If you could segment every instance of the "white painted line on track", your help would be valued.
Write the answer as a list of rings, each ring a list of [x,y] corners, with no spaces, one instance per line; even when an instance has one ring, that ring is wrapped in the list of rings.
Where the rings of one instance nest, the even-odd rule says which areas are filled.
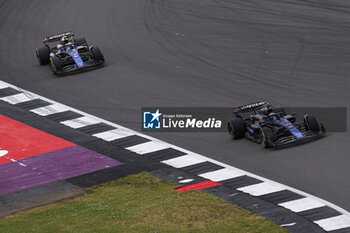
[[[63,124],[70,127],[75,129],[90,125],[100,123],[102,122],[98,120],[90,117],[88,116],[84,116],[82,117],[71,120],[69,120],[61,122]]]
[[[285,190],[285,189],[279,186],[276,186],[266,182],[262,182],[264,183],[260,183],[243,187],[236,189],[243,192],[248,193],[253,196],[259,196],[263,195],[280,191]]]
[[[327,231],[331,231],[340,229],[350,227],[350,217],[344,215],[341,215],[337,216],[320,220],[316,221],[313,221],[325,230]]]
[[[200,157],[190,154],[192,155],[186,154],[188,155],[185,155],[171,159],[162,161],[161,162],[173,167],[178,168],[180,168],[196,164],[201,163],[207,161],[205,158]]]
[[[245,175],[244,174],[244,173],[238,171],[225,168],[222,169],[205,173],[199,174],[199,176],[200,176],[207,179],[218,182],[234,178]]]
[[[55,104],[50,105],[34,109],[30,110],[32,112],[37,114],[41,116],[47,116],[53,114],[62,112],[70,110],[70,109],[65,106],[64,105],[55,103]]]
[[[17,163],[22,166],[26,167],[28,166],[20,162]]]
[[[135,134],[131,132],[124,129],[115,129],[111,130],[95,134],[92,135],[103,140],[107,141],[111,141],[122,138],[130,136],[135,135]]]
[[[38,99],[38,97],[33,95],[22,93],[18,93],[20,94],[17,94],[0,98],[0,100],[2,100],[11,104],[16,104],[28,101],[35,99]]]
[[[8,154],[8,151],[6,150],[0,150],[0,157],[2,157]]]
[[[0,81],[0,88],[2,89],[3,88],[12,87],[16,89],[18,89],[18,87],[12,85],[2,81]]]
[[[282,203],[278,204],[281,206],[293,211],[294,212],[299,212],[312,209],[321,207],[325,206],[325,203],[319,201],[313,198],[309,197],[304,197],[306,198],[303,198],[295,200]]]
[[[193,179],[185,179],[178,182],[179,183],[188,183],[193,181]]]
[[[293,226],[297,223],[293,222],[295,223],[282,224],[281,226],[284,227],[288,227]]]
[[[163,143],[156,142],[152,141],[148,141],[150,142],[147,142],[129,147],[125,148],[126,149],[139,154],[142,155],[144,154],[153,152],[168,148],[169,148],[168,146]]]
[[[17,163],[22,166],[25,167],[26,167],[28,166],[20,162],[18,162],[18,161],[14,159],[9,157],[8,155],[7,157],[8,151],[6,150],[0,150],[0,159],[1,157],[5,157],[5,158],[10,160],[11,161],[15,163]]]

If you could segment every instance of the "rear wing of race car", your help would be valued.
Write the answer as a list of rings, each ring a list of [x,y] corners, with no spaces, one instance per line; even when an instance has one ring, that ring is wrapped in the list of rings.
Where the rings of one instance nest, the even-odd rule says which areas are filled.
[[[260,109],[266,106],[269,106],[270,104],[264,101],[261,101],[257,102],[233,108],[233,112],[234,114],[243,113],[252,112]]]
[[[71,38],[75,35],[74,34],[73,32],[63,32],[65,33],[60,33],[58,34],[45,37],[43,41],[45,43],[50,42],[54,42],[58,41],[64,36],[66,36]]]

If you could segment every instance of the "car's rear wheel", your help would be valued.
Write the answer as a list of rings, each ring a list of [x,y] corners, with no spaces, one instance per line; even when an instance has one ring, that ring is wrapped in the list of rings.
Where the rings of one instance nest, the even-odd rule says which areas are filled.
[[[98,47],[92,47],[91,50],[92,55],[94,59],[103,63],[105,61],[104,57],[102,53]]]
[[[40,65],[45,65],[50,63],[50,51],[48,47],[47,46],[43,46],[41,47],[36,49],[36,54],[38,61]]]
[[[61,61],[57,56],[53,56],[50,58],[51,64],[51,69],[54,74],[57,75],[59,71],[61,68]]]
[[[228,121],[228,131],[232,138],[233,139],[239,139],[244,137],[245,135],[246,130],[246,126],[244,122],[241,118],[235,117]]]
[[[303,121],[304,119],[304,125],[306,130],[310,130],[316,132],[320,132],[321,129],[320,124],[315,116],[311,115],[305,115]]]
[[[75,41],[76,45],[79,46],[84,45],[88,45],[86,40],[83,36],[82,38],[76,38]]]
[[[276,136],[272,129],[269,127],[265,127],[261,128],[262,143],[265,149],[266,148],[270,148],[274,145],[272,143],[276,141]]]

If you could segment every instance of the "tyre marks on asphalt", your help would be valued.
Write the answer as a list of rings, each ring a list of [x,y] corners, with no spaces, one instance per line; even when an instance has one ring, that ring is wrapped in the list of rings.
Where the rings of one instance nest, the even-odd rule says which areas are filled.
[[[203,189],[228,201],[244,194],[263,201],[275,206],[276,211],[289,210],[315,224],[327,232],[347,232],[350,228],[350,214],[341,208],[323,200],[306,193],[222,163],[164,142],[113,123],[104,120],[37,95],[0,81],[0,99],[16,106],[21,107],[33,113],[55,121],[66,126],[91,135],[106,142],[113,144],[144,157],[160,162],[176,169],[166,173],[161,176],[176,183],[205,187],[200,184],[207,181],[211,184],[221,184],[217,186],[209,186]],[[284,218],[281,222],[274,216],[264,215],[275,221],[292,232],[302,232],[301,227],[305,228],[305,222],[292,221],[288,222]],[[245,207],[258,213],[258,207],[251,208]],[[190,175],[176,176],[177,172]],[[229,196],[222,196],[224,192]]]

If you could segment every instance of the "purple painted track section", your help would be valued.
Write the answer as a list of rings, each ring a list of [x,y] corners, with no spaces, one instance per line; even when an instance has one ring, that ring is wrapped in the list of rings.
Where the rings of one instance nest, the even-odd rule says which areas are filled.
[[[75,146],[73,147],[51,152],[8,164],[0,165],[0,196],[9,193],[50,183],[89,173],[111,167],[122,165],[122,163],[111,158],[89,150],[79,146]]]

